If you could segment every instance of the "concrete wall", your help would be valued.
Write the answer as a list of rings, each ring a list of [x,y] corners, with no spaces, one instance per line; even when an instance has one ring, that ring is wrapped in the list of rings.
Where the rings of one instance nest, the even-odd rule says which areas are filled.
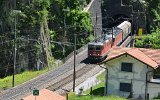
[[[91,77],[86,79],[85,81],[77,86],[76,85],[75,92],[76,94],[80,94],[80,90],[82,87],[83,91],[84,91],[88,90],[92,87],[100,83],[100,80],[97,79],[97,76],[103,73],[105,70],[104,69],[102,70],[98,73]]]
[[[133,88],[133,96],[134,98],[138,98],[140,95],[143,99],[145,95],[145,88],[146,76],[146,72],[149,71],[153,70],[153,69],[144,64],[133,58],[128,55],[123,55],[125,56],[122,56],[113,60],[112,60],[105,64],[105,65],[108,69],[109,73],[108,74],[108,86],[107,86],[108,88],[107,93],[110,95],[118,95],[123,97],[127,97],[129,96],[129,92],[126,92],[120,91],[120,83],[131,83],[132,80]],[[121,64],[122,62],[126,62],[133,63],[133,67],[132,71],[134,72],[129,72],[121,71]],[[149,93],[152,95],[152,92]]]
[[[148,83],[148,91],[150,99],[151,98],[159,96],[158,95],[158,92],[160,95],[160,84],[154,83]]]
[[[102,0],[92,0],[88,6],[87,5],[86,10],[90,13],[92,22],[94,28],[98,28],[99,29],[94,29],[95,32],[92,34],[95,34],[95,36],[100,36],[102,32],[102,19],[101,4]],[[96,19],[96,14],[97,16],[97,22]]]

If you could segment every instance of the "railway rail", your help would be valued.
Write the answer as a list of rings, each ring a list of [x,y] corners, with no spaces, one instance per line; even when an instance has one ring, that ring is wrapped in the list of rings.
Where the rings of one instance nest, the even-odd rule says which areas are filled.
[[[46,88],[53,91],[59,90],[57,89],[60,89],[67,84],[68,84],[73,81],[73,74],[70,74],[70,75],[59,81],[48,87]],[[94,64],[85,64],[85,66],[84,66],[80,69],[76,71],[76,79],[82,76],[83,75],[85,74],[83,73],[86,73],[91,70],[98,65]],[[124,42],[119,46],[124,47],[128,47],[129,45],[132,40],[132,36],[128,36]],[[88,63],[90,62],[85,62]],[[65,92],[64,90],[63,92]]]
[[[54,90],[55,91],[61,88],[67,84],[71,82],[72,82],[73,78],[73,74],[70,74],[70,75],[64,78],[62,82],[62,80],[58,81],[52,85],[46,88],[53,91]],[[82,74],[83,76],[85,72],[86,73],[91,70],[97,65],[94,64],[88,64],[84,66],[80,69],[76,71],[76,78],[78,78],[82,76]]]
[[[64,86],[65,85],[73,80],[73,57],[70,59],[64,64],[60,67],[54,70],[52,70],[45,74],[41,75],[40,76],[22,84],[13,88],[3,91],[4,92],[0,94],[0,100],[19,100],[25,96],[31,94],[33,89],[35,88],[39,89],[46,88],[52,90],[57,90]],[[85,50],[79,53],[76,58],[77,58],[76,63],[76,78],[81,77],[81,76],[89,71],[97,65],[91,64],[86,64],[82,62],[86,57],[87,59],[87,49],[85,49]],[[128,45],[131,39],[125,39],[127,40],[123,42],[123,46],[124,46]]]
[[[73,57],[70,59],[64,64],[58,68],[54,70],[52,70],[45,74],[41,75],[40,76],[33,79],[20,85],[10,89],[3,91],[4,92],[0,94],[0,100],[19,100],[25,96],[26,94],[31,93],[33,92],[31,91],[35,88],[39,89],[46,88],[52,85],[54,82],[59,81],[59,79],[62,79],[62,81],[65,77],[66,76],[72,74],[71,70],[73,69]],[[76,69],[77,71],[80,67],[81,69],[84,65],[85,64],[80,64],[84,59],[85,58],[87,57],[87,49],[85,49],[85,50],[81,52],[81,53],[77,55],[77,59],[76,64],[77,64]],[[56,78],[60,78],[58,79]]]
[[[129,47],[130,45],[131,40],[132,42],[133,37],[132,36],[128,36],[124,42],[119,46],[122,47]]]

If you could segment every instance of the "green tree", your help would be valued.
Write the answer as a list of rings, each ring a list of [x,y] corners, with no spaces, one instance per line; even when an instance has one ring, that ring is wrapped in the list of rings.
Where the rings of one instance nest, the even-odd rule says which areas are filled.
[[[14,35],[14,22],[12,14],[13,9],[14,10],[20,10],[24,14],[21,16],[17,16],[17,22],[16,26],[17,30],[17,42],[16,40],[17,46],[17,57],[16,72],[18,73],[23,70],[23,71],[28,69],[31,70],[35,70],[37,66],[38,61],[42,61],[42,67],[46,66],[50,66],[50,61],[53,61],[54,56],[53,58],[52,54],[55,54],[56,50],[60,53],[57,54],[62,54],[59,50],[58,46],[54,44],[51,44],[51,40],[54,41],[65,41],[61,37],[64,33],[64,22],[63,24],[64,16],[65,14],[66,18],[66,23],[67,27],[66,28],[67,34],[66,38],[67,42],[73,42],[73,37],[74,33],[78,33],[84,31],[88,34],[86,34],[77,38],[80,40],[78,40],[80,44],[84,44],[89,41],[88,35],[92,32],[92,27],[89,13],[85,12],[83,12],[83,7],[91,1],[89,0],[1,0],[0,3],[0,8],[1,6],[0,13],[1,11],[0,20],[0,43],[3,43],[0,47],[1,51],[0,54],[2,63],[0,63],[0,72],[3,72],[0,76],[4,76],[12,74],[13,58],[13,47],[14,41],[13,43]],[[66,52],[70,52],[72,51],[72,47],[68,47]],[[67,9],[70,11],[65,13],[64,13],[62,9]]]
[[[160,27],[160,4],[159,0],[145,0],[147,5],[147,20],[148,24],[147,25],[148,27],[147,28],[149,33],[151,33],[151,31],[155,31],[156,29]]]
[[[151,34],[149,34],[145,36],[142,37],[142,39],[137,39],[135,43],[135,47],[146,48],[160,49],[160,29],[156,29],[156,31]]]

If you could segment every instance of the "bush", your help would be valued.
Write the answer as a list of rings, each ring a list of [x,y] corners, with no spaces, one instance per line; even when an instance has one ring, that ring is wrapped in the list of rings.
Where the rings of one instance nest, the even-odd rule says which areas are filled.
[[[141,39],[136,39],[135,43],[135,47],[143,48],[147,48],[160,49],[160,29],[157,29],[156,31],[151,34],[143,36]]]
[[[152,98],[155,99],[160,99],[160,95],[157,95],[159,96]]]

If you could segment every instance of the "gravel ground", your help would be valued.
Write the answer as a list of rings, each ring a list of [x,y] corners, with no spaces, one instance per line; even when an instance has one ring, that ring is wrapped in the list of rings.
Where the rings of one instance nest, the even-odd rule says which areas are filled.
[[[102,71],[104,71],[104,69],[98,66],[97,66],[91,70],[87,73],[80,77],[76,79],[76,86],[80,85],[82,83],[88,79],[88,78],[92,77]],[[74,82],[71,82],[63,87],[61,87],[63,88],[58,90],[55,92],[61,95],[65,95],[67,89],[67,91],[72,91],[73,83]]]

